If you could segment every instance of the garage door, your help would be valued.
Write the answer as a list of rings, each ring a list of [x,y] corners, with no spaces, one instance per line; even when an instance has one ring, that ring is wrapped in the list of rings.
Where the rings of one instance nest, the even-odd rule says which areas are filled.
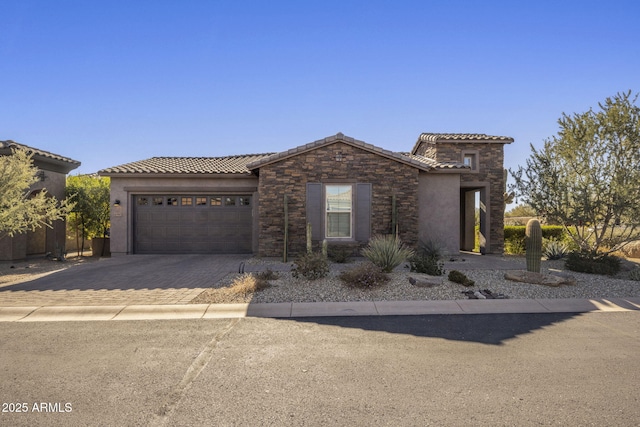
[[[139,254],[190,253],[252,253],[252,200],[250,195],[184,195],[134,195],[134,252]]]

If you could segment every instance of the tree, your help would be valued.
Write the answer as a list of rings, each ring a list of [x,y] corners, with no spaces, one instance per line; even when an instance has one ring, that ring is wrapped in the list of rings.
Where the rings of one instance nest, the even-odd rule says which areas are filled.
[[[59,201],[44,189],[37,191],[32,191],[31,186],[40,180],[37,176],[38,170],[32,163],[32,155],[21,149],[15,148],[11,155],[0,156],[0,238],[7,237],[12,237],[17,234],[33,231],[44,226],[52,228],[52,223],[57,220],[63,220],[72,206],[67,200]]]
[[[516,183],[511,186],[526,203],[547,220],[562,225],[570,237],[586,252],[596,253],[601,252],[607,253],[617,250],[629,242],[640,239],[640,108],[636,104],[638,96],[629,91],[625,93],[619,93],[599,104],[599,110],[569,115],[563,113],[558,122],[560,129],[557,135],[545,141],[543,148],[539,151],[531,145],[532,153],[524,168],[520,166],[516,172],[511,171]]]
[[[66,190],[68,197],[73,197],[76,202],[74,209],[71,212],[69,217],[70,225],[76,229],[76,236],[82,239],[82,243],[78,247],[84,252],[84,240],[97,237],[106,237],[109,228],[110,212],[110,179],[106,178],[88,175],[68,176]]]
[[[529,205],[523,204],[525,205],[518,205],[513,208],[505,213],[505,217],[532,217],[536,216],[535,211]]]

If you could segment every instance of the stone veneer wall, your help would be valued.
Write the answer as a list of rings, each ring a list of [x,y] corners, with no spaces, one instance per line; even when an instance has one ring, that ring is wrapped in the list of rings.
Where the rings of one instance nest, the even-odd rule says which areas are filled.
[[[399,234],[403,242],[410,245],[416,245],[418,234],[418,169],[342,142],[336,142],[265,166],[260,168],[258,189],[259,199],[259,244],[258,255],[263,256],[281,256],[283,252],[284,238],[284,208],[283,195],[288,195],[289,231],[289,254],[294,255],[302,253],[306,246],[306,186],[307,182],[332,183],[372,183],[371,235],[391,233],[392,215],[392,195],[396,193],[397,199]],[[343,161],[336,161],[336,153],[341,153]],[[319,242],[314,242],[315,246],[319,247]]]
[[[478,153],[479,168],[477,173],[470,172],[461,174],[461,187],[465,187],[465,183],[482,182],[488,182],[490,186],[490,222],[489,226],[490,240],[489,253],[504,253],[504,211],[505,207],[504,200],[504,144],[500,143],[479,142],[471,143],[458,142],[446,143],[430,143],[422,142],[416,153],[442,162],[462,162],[462,153],[466,151],[474,151]]]

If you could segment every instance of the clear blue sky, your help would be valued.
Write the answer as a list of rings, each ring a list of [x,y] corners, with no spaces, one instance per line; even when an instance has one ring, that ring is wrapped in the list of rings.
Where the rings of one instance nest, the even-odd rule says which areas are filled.
[[[529,143],[539,146],[558,131],[557,120],[562,113],[584,112],[619,91],[640,91],[640,1],[615,1],[479,1],[383,1],[173,0],[138,1],[0,0],[0,140],[10,139],[82,161],[82,166],[73,173],[91,173],[100,169],[155,156],[212,156],[281,151],[340,132],[393,151],[409,151],[421,132],[465,132],[512,136],[517,141],[505,149],[507,167],[517,167],[530,154]]]

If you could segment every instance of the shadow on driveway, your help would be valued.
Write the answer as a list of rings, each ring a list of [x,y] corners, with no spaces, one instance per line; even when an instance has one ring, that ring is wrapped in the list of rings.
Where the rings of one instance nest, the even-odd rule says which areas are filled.
[[[190,288],[201,288],[210,287],[218,282],[227,274],[237,272],[241,262],[246,261],[252,255],[130,255],[112,258],[104,258],[99,261],[70,267],[33,280],[0,288],[0,295],[4,292],[20,291],[71,290],[128,290]]]

